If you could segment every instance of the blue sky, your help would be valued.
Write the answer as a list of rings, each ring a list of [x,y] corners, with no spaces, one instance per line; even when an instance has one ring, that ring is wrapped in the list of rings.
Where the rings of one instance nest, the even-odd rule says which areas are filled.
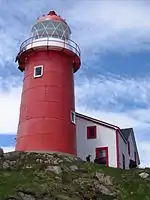
[[[150,160],[149,154],[150,150],[150,58],[150,1],[121,1],[71,0],[57,0],[53,1],[45,0],[6,0],[0,0],[0,87],[0,146],[4,147],[5,151],[14,149],[19,112],[23,74],[17,70],[17,66],[15,62],[15,57],[21,43],[30,36],[30,30],[36,18],[53,10],[66,19],[72,31],[72,39],[80,46],[82,55],[82,63],[81,68],[75,75],[76,110],[80,112],[120,126],[121,128],[130,127],[134,128],[141,159],[141,166],[150,166]]]

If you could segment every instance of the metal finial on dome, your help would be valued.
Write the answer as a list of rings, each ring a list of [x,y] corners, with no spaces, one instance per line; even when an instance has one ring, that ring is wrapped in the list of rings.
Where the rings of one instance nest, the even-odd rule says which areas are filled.
[[[50,15],[56,15],[57,16],[56,12],[55,11],[51,11],[47,14]]]

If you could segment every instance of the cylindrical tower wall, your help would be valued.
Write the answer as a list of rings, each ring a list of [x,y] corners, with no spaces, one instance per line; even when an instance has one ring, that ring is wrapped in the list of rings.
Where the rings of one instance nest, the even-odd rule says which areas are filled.
[[[41,51],[34,51],[28,52],[27,58],[25,63],[24,72],[24,80],[20,110],[20,115],[18,128],[16,150],[23,151],[57,151],[71,154],[76,155],[76,129],[75,125],[72,121],[72,111],[75,111],[74,94],[74,89],[73,66],[72,57],[62,52],[56,51],[47,50]],[[34,78],[34,67],[43,65],[43,75],[40,77]]]

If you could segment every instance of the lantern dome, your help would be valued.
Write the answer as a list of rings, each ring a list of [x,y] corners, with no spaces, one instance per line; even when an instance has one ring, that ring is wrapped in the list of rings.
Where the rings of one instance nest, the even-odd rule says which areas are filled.
[[[35,38],[35,39],[48,37],[57,38],[59,39],[66,40],[70,39],[71,31],[68,25],[65,21],[64,19],[63,19],[59,16],[53,11],[50,11],[48,14],[48,15],[43,16],[37,19],[37,20],[34,24],[31,31],[31,36]]]

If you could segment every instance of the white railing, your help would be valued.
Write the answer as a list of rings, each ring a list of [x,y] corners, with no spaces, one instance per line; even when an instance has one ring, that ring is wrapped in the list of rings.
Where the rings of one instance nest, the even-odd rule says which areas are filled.
[[[73,41],[69,39],[65,40],[60,39],[56,37],[56,38],[45,36],[47,37],[36,38],[38,37],[33,37],[29,38],[22,43],[20,47],[19,54],[19,55],[23,53],[25,51],[30,48],[33,48],[41,45],[44,46],[51,47],[56,46],[57,48],[57,46],[62,48],[71,50],[72,51],[78,56],[80,57],[80,49],[78,45]]]

